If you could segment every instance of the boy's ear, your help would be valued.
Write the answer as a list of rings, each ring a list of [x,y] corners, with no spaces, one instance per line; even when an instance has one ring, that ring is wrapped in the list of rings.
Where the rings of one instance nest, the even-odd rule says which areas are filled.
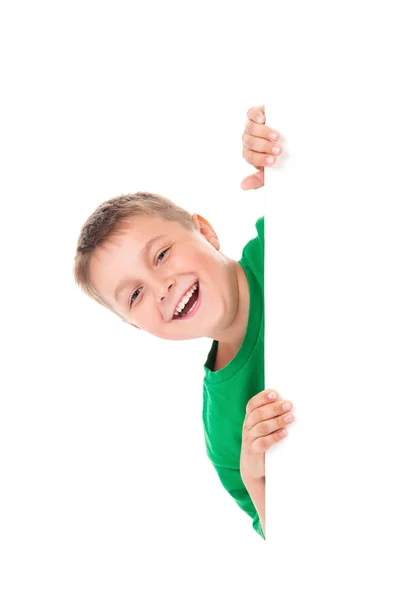
[[[203,217],[197,213],[192,214],[192,219],[194,223],[196,228],[200,230],[202,233],[206,233],[208,231],[213,231],[213,230],[209,222]]]
[[[217,236],[210,223],[203,217],[196,213],[191,216],[196,227],[218,251],[220,247],[220,243]]]

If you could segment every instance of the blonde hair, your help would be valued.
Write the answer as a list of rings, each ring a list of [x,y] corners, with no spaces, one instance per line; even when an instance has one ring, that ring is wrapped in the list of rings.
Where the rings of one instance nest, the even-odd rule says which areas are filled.
[[[88,218],[81,229],[77,244],[77,248],[74,261],[74,275],[75,283],[81,288],[84,293],[119,316],[121,316],[105,301],[94,287],[90,279],[90,262],[96,248],[113,238],[122,231],[124,227],[128,225],[132,217],[143,214],[150,215],[179,223],[188,230],[195,230],[191,214],[164,196],[147,192],[138,192],[134,194],[122,195],[101,203],[97,208]]]

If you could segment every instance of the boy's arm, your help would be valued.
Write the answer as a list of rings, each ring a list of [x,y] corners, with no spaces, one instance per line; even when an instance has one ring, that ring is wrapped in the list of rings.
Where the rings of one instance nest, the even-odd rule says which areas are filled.
[[[264,537],[265,539],[265,454],[271,446],[281,441],[287,433],[286,428],[287,424],[293,422],[294,418],[291,413],[292,405],[290,401],[277,400],[278,396],[277,391],[268,389],[261,392],[251,398],[247,404],[242,433],[242,443],[240,459],[240,471],[242,480],[257,512]]]
[[[244,484],[251,498],[260,519],[261,528],[265,539],[266,535],[265,530],[265,507],[266,503],[265,494],[265,476],[259,479],[256,479],[248,477],[247,479],[242,478]]]
[[[252,520],[252,527],[263,539],[262,524],[260,518],[260,514],[258,513],[248,490],[242,478],[240,470],[237,468],[221,466],[213,461],[210,455],[208,455],[212,463],[223,486],[228,493],[234,500],[241,510],[243,510]]]

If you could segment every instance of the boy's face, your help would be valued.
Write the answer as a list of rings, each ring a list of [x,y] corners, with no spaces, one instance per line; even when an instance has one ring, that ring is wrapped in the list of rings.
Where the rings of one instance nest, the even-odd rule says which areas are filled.
[[[134,216],[126,228],[114,238],[96,249],[91,260],[90,271],[92,284],[102,296],[126,322],[155,336],[163,339],[178,340],[206,337],[217,339],[219,334],[230,327],[237,314],[239,292],[235,262],[220,253],[218,239],[210,224],[200,215],[194,214],[192,218],[195,226],[194,232],[188,230],[178,223],[147,215]],[[186,319],[172,319],[178,303],[195,282],[199,282],[199,304],[194,316]],[[164,236],[157,240],[145,251],[146,243],[158,236]]]

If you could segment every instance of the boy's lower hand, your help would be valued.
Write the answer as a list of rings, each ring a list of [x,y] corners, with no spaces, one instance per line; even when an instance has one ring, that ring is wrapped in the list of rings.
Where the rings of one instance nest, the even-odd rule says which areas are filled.
[[[256,189],[264,185],[264,166],[271,166],[275,163],[276,159],[283,151],[280,143],[275,143],[279,138],[279,133],[265,125],[266,118],[264,106],[250,108],[247,114],[248,118],[243,135],[242,134],[243,148],[242,155],[248,163],[259,169],[256,173],[245,178],[240,184],[243,190]],[[273,148],[277,149],[275,152]]]
[[[242,443],[240,461],[240,469],[242,481],[264,478],[265,474],[264,454],[272,445],[282,440],[287,433],[286,426],[295,419],[291,413],[292,403],[285,400],[277,401],[277,393],[273,390],[264,390],[249,400],[246,407],[246,415],[243,426],[242,437]],[[290,421],[286,422],[285,417],[290,417]],[[268,396],[273,393],[275,394],[275,398]],[[286,402],[288,405],[284,407]],[[284,432],[283,436],[280,432]]]

